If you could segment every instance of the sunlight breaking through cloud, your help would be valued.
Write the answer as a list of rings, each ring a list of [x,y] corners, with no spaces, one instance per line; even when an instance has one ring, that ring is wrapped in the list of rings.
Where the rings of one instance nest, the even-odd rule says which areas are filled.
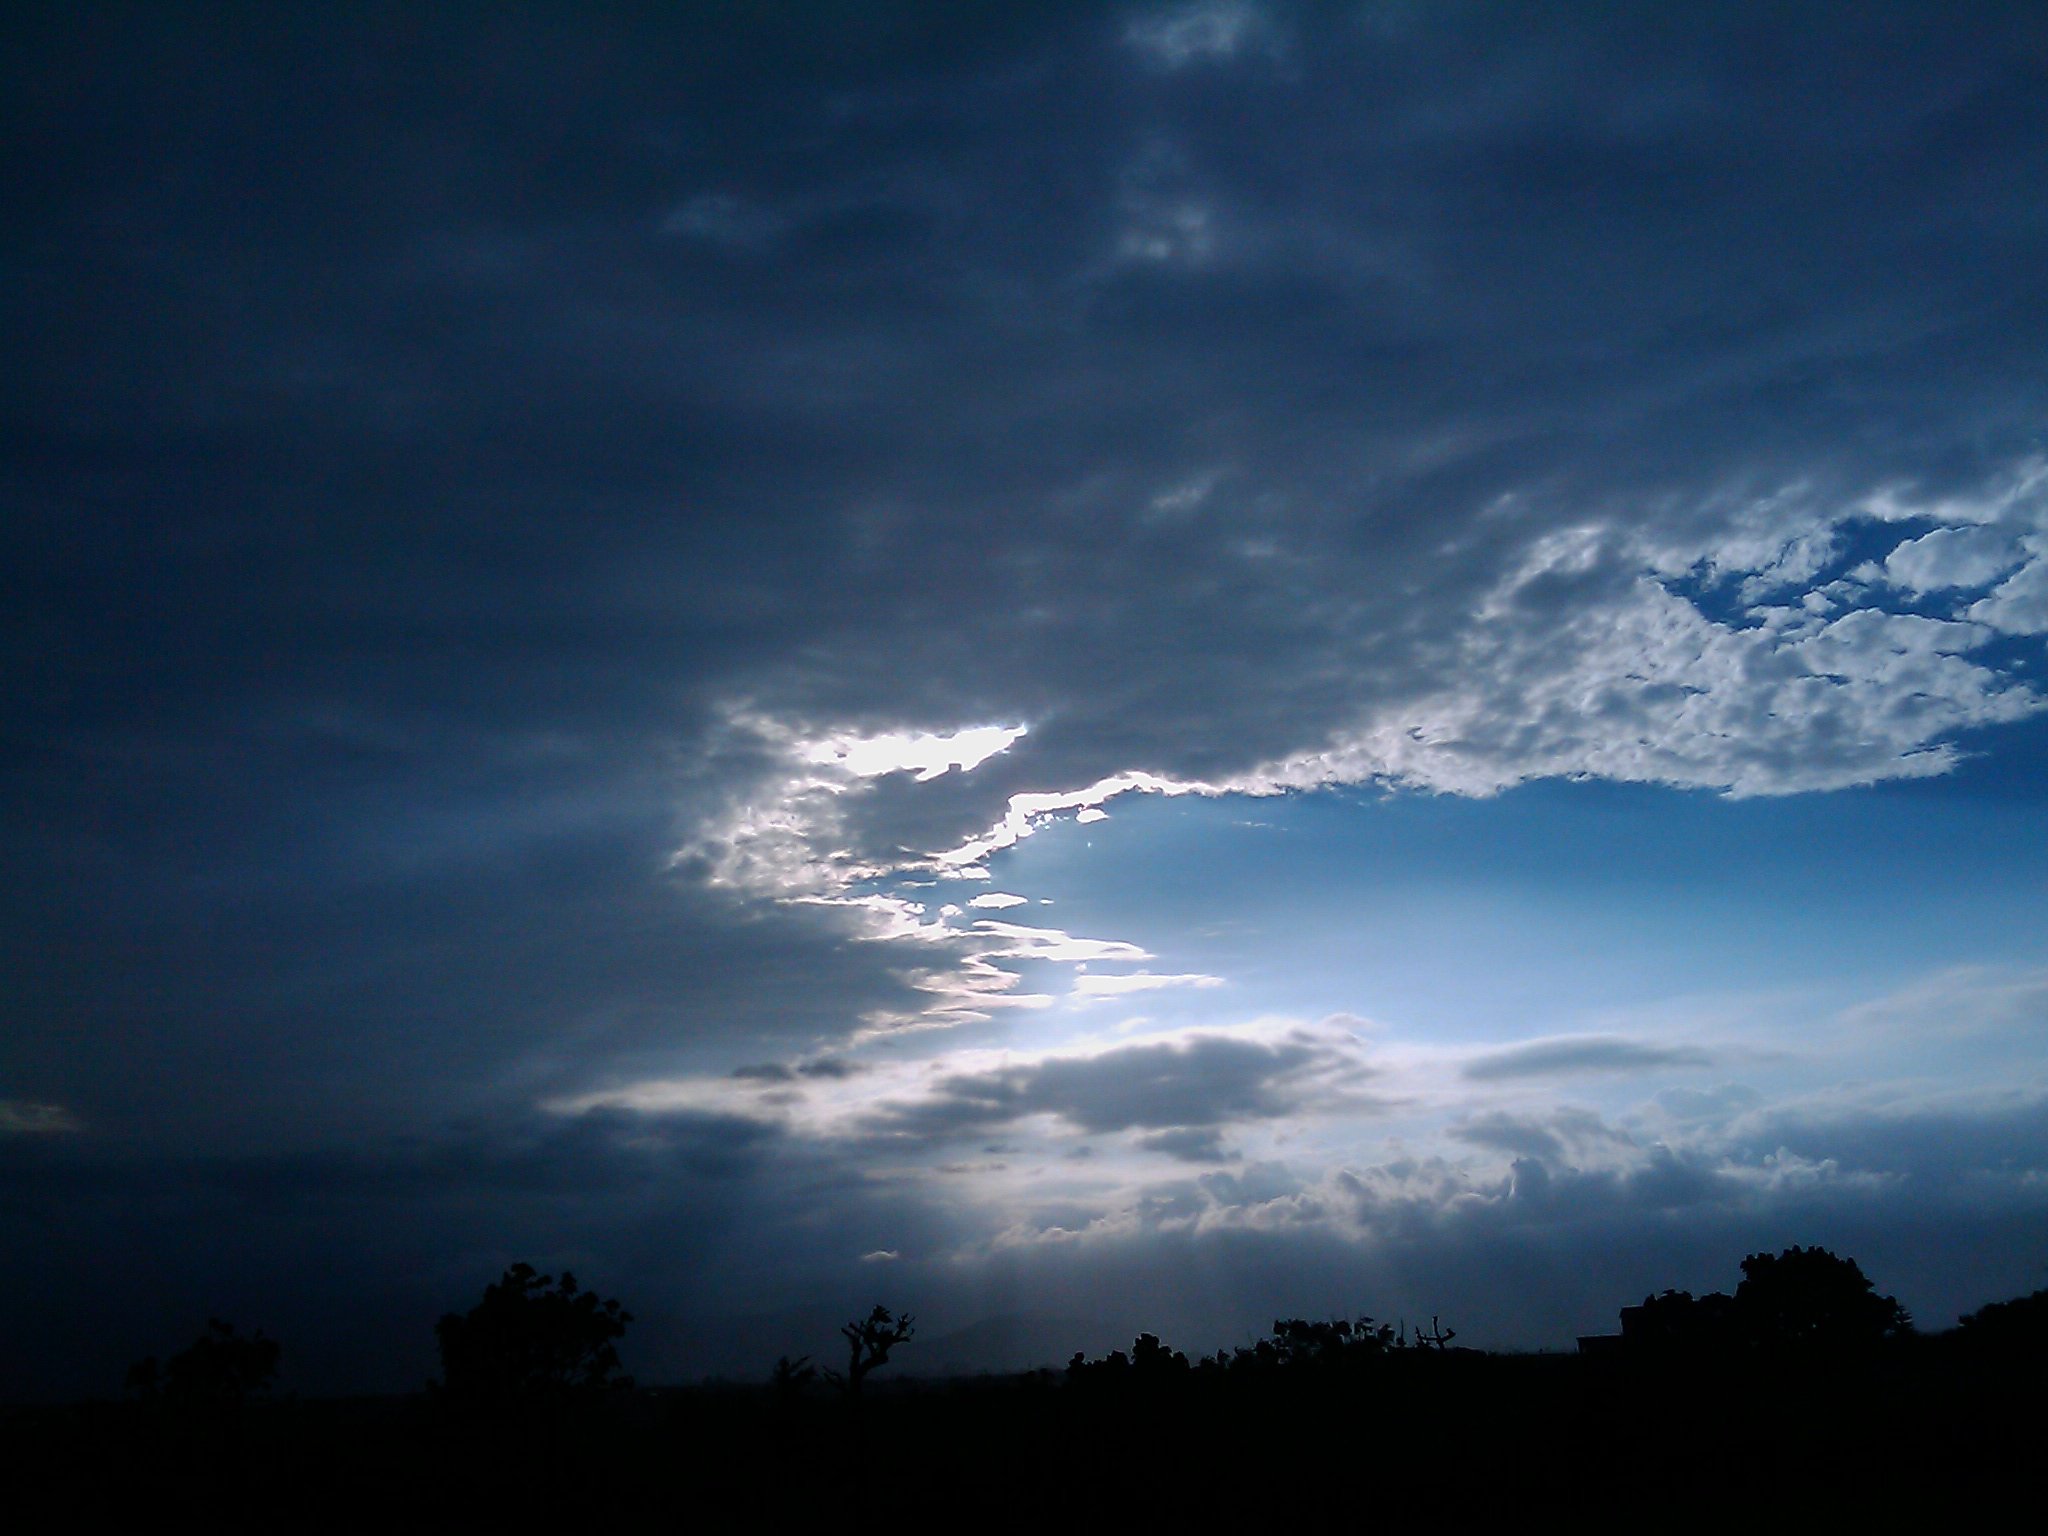
[[[896,732],[872,736],[836,735],[801,745],[799,754],[803,760],[816,765],[837,767],[860,779],[891,773],[914,771],[917,783],[927,782],[954,770],[968,773],[1027,734],[1028,727],[987,726],[963,729],[949,734]]]

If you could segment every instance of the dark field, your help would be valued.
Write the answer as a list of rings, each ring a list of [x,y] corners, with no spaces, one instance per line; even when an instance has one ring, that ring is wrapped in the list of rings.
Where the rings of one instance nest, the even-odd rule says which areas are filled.
[[[800,1522],[1009,1530],[1149,1526],[1154,1522],[1305,1523],[1311,1530],[1490,1516],[1652,1529],[1712,1519],[1780,1530],[1795,1521],[1937,1519],[1964,1530],[2025,1521],[2038,1500],[2043,1422],[2038,1361],[1978,1356],[1937,1335],[1854,1361],[1664,1360],[1406,1351],[1346,1372],[1182,1375],[1158,1382],[1069,1380],[1058,1372],[946,1382],[876,1381],[857,1405],[823,1391],[779,1397],[763,1386],[619,1390],[572,1404],[478,1415],[430,1398],[256,1402],[224,1415],[127,1402],[11,1411],[4,1420],[13,1511],[26,1518],[213,1527],[590,1525],[778,1529]]]

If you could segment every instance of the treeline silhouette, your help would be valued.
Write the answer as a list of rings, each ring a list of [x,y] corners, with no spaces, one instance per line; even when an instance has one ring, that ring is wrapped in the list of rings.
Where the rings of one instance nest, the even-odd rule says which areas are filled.
[[[1194,1358],[1145,1332],[1126,1350],[1022,1374],[936,1382],[875,1374],[917,1348],[914,1319],[879,1305],[840,1328],[845,1370],[785,1355],[755,1384],[645,1389],[624,1373],[619,1349],[634,1315],[575,1281],[516,1264],[434,1328],[442,1370],[424,1392],[403,1398],[308,1401],[275,1396],[281,1344],[217,1319],[186,1349],[133,1367],[122,1400],[8,1413],[0,1432],[21,1467],[13,1507],[135,1523],[285,1526],[363,1520],[460,1525],[484,1520],[683,1521],[773,1528],[805,1519],[1085,1529],[1159,1520],[1429,1518],[1530,1513],[1601,1520],[1662,1508],[1888,1517],[1923,1502],[1952,1521],[2023,1478],[2044,1429],[2039,1370],[2048,1362],[2048,1290],[1983,1307],[1946,1332],[1926,1334],[1847,1257],[1797,1247],[1745,1258],[1733,1293],[1666,1290],[1619,1310],[1617,1333],[1584,1336],[1573,1353],[1501,1355],[1456,1346],[1454,1328],[1355,1318],[1280,1318],[1254,1343]]]
[[[1893,1296],[1878,1294],[1855,1260],[1839,1257],[1826,1249],[1793,1247],[1778,1255],[1755,1253],[1742,1260],[1743,1279],[1732,1296],[1718,1292],[1695,1298],[1690,1292],[1668,1289],[1620,1312],[1621,1333],[1608,1339],[1581,1338],[1581,1351],[1619,1346],[1639,1355],[1705,1355],[1732,1351],[1750,1355],[1856,1354],[1914,1333],[1911,1317]]]
[[[1285,1371],[1355,1369],[1400,1350],[1446,1349],[1456,1334],[1433,1317],[1429,1330],[1417,1329],[1411,1339],[1405,1323],[1398,1328],[1363,1316],[1354,1320],[1278,1319],[1269,1335],[1251,1345],[1196,1358],[1192,1367],[1186,1355],[1162,1345],[1156,1334],[1140,1334],[1129,1356],[1119,1350],[1091,1363],[1082,1352],[1072,1356],[1066,1371],[1067,1381],[1086,1388],[1127,1381],[1169,1381],[1186,1372],[1198,1377]]]

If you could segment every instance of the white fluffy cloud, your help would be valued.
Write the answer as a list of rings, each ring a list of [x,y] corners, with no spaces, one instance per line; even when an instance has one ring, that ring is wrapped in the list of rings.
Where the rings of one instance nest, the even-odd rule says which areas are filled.
[[[2023,554],[2010,534],[1996,527],[1970,526],[1958,528],[1941,528],[1898,545],[1883,562],[1886,579],[1915,596],[1952,588],[1981,588],[2022,562]]]
[[[2027,563],[1966,610],[1967,618],[2012,635],[2039,635],[2048,632],[2048,534],[2038,533],[2025,536],[2020,542],[2027,555]]]
[[[1085,998],[1102,998],[1119,997],[1140,992],[1185,988],[1213,988],[1224,984],[1222,978],[1203,974],[1155,974],[1141,971],[1128,974],[1088,974],[1077,977],[1072,988],[1074,995]]]

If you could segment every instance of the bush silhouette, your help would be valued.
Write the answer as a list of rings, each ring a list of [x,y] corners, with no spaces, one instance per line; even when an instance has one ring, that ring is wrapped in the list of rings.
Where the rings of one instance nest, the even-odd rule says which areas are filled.
[[[1622,1309],[1623,1334],[1632,1349],[1643,1352],[1692,1356],[1709,1355],[1738,1342],[1733,1301],[1726,1293],[1716,1292],[1696,1298],[1688,1291],[1666,1289],[1661,1295],[1646,1296],[1640,1307]]]
[[[1985,1306],[1960,1318],[1958,1338],[1967,1348],[2012,1357],[2036,1357],[2048,1354],[2048,1290],[2038,1290],[2026,1296]]]
[[[249,1398],[266,1390],[274,1381],[281,1352],[280,1345],[259,1330],[249,1336],[240,1335],[231,1324],[216,1318],[208,1320],[207,1330],[191,1345],[160,1365],[153,1355],[130,1368],[127,1386],[147,1399],[160,1396],[169,1403],[218,1411],[237,1411]]]
[[[1400,1351],[1445,1350],[1455,1331],[1441,1328],[1433,1318],[1430,1331],[1415,1330],[1412,1343],[1390,1326],[1363,1315],[1355,1320],[1275,1319],[1270,1334],[1252,1344],[1189,1362],[1186,1356],[1163,1345],[1154,1334],[1141,1334],[1128,1355],[1120,1349],[1095,1362],[1076,1352],[1066,1370],[1068,1383],[1090,1389],[1123,1385],[1164,1384],[1187,1378],[1191,1372],[1210,1383],[1224,1377],[1257,1377],[1275,1373],[1304,1378],[1354,1370]]]
[[[579,1288],[573,1275],[565,1271],[558,1281],[519,1262],[485,1290],[482,1301],[465,1315],[445,1314],[437,1326],[445,1392],[452,1398],[469,1403],[500,1403],[559,1398],[630,1385],[630,1379],[620,1376],[616,1344],[633,1318],[620,1304]]]
[[[1130,1355],[1121,1350],[1113,1351],[1100,1361],[1090,1362],[1079,1352],[1072,1356],[1067,1368],[1067,1379],[1071,1384],[1089,1386],[1162,1383],[1184,1377],[1191,1369],[1186,1355],[1163,1344],[1155,1334],[1145,1333],[1137,1337]]]

